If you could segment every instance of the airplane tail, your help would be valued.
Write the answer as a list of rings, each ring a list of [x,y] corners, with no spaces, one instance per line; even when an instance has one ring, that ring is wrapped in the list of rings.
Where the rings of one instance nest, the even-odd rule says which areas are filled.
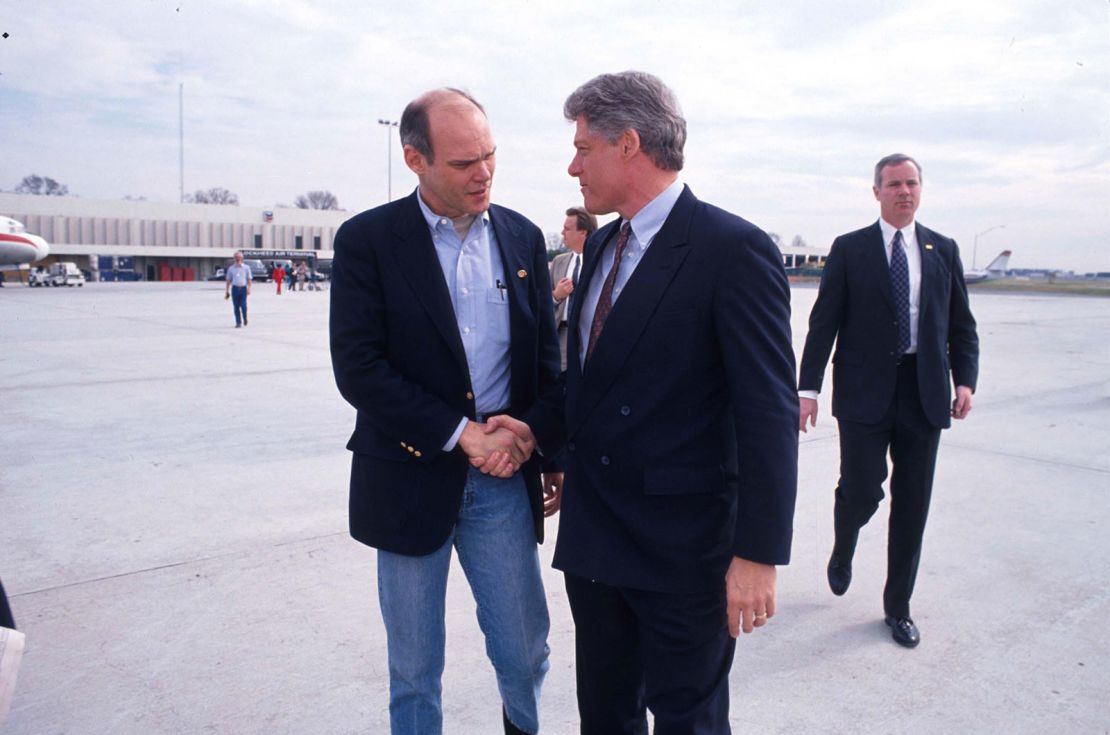
[[[1009,250],[1004,250],[993,260],[986,266],[985,270],[989,272],[1005,272],[1008,268],[1008,263],[1012,252]]]

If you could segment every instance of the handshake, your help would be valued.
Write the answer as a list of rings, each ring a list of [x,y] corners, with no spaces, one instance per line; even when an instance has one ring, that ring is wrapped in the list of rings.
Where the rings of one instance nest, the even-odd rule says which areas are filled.
[[[499,415],[490,418],[484,423],[469,421],[457,443],[468,457],[471,465],[486,474],[502,478],[511,477],[530,457],[536,446],[535,437],[527,424],[508,415]]]

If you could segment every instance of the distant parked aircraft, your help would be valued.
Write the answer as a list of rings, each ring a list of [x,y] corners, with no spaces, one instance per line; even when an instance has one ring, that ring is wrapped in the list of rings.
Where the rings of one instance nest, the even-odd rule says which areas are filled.
[[[1008,266],[1008,262],[1012,252],[1009,250],[1003,250],[984,270],[970,270],[965,272],[965,282],[969,284],[993,280],[1005,277]]]
[[[0,271],[14,270],[19,269],[23,266],[43,259],[49,254],[49,244],[41,237],[27,232],[23,224],[11,218],[0,216]]]

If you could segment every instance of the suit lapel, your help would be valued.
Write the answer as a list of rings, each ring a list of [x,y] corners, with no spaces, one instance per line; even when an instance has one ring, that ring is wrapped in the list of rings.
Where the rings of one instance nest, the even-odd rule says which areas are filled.
[[[894,314],[894,302],[891,283],[890,266],[886,251],[882,230],[877,221],[867,232],[867,241],[865,250],[869,270],[873,273],[873,277],[878,284],[881,293],[889,308]]]
[[[460,368],[469,371],[464,348],[458,330],[458,323],[445,278],[433,244],[427,223],[416,200],[418,193],[414,192],[405,202],[394,226],[394,244],[393,253],[400,274],[407,282],[428,313],[431,321],[449,347]]]
[[[503,267],[504,273],[493,275],[506,285],[510,300],[511,328],[514,345],[520,336],[521,323],[519,317],[529,312],[529,288],[536,274],[530,272],[531,263],[529,246],[522,236],[519,225],[506,215],[495,205],[491,205],[489,213]]]
[[[926,312],[925,307],[932,287],[936,280],[936,251],[930,231],[915,222],[915,231],[921,266],[919,293],[918,315],[920,332],[920,320]]]
[[[569,428],[572,433],[599,401],[625,364],[679,268],[690,251],[688,239],[690,225],[697,202],[691,191],[686,187],[630,278],[611,311],[593,354],[585,366],[578,397],[572,400],[585,410],[575,412]],[[602,247],[596,249],[580,276],[580,284],[599,266]],[[576,306],[574,320],[576,325],[581,311]],[[611,238],[612,230],[605,241]]]

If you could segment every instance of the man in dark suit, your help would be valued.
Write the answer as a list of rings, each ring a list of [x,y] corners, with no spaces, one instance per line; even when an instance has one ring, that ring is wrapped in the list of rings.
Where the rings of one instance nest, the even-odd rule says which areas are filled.
[[[555,305],[555,320],[558,331],[562,358],[561,367],[565,371],[567,363],[567,320],[569,316],[569,305],[581,271],[582,255],[587,237],[598,229],[597,218],[580,206],[568,208],[562,232],[564,244],[569,251],[558,255],[551,261],[550,270],[553,287],[552,297]]]
[[[538,732],[538,692],[548,667],[546,638],[549,624],[536,547],[543,534],[543,504],[538,459],[530,459],[532,447],[554,454],[560,441],[558,348],[552,314],[545,244],[540,230],[519,214],[489,203],[496,150],[483,108],[464,92],[450,89],[431,91],[407,105],[399,126],[406,164],[419,176],[419,189],[407,198],[361,213],[346,222],[336,234],[330,319],[331,352],[337,385],[344,398],[357,409],[350,487],[350,529],[354,539],[378,549],[378,591],[389,647],[391,731],[424,735],[442,731],[440,682],[444,661],[444,599],[453,546],[474,593],[478,618],[501,691],[505,732]],[[483,422],[501,412],[527,423],[527,440]]]
[[[941,429],[949,427],[951,418],[963,419],[970,411],[977,378],[979,348],[975,322],[971,312],[956,242],[915,222],[922,184],[921,168],[910,156],[895,154],[881,159],[875,167],[873,192],[880,205],[880,220],[869,227],[838,237],[832,245],[810,318],[799,378],[800,430],[817,423],[817,397],[835,338],[832,413],[838,419],[841,459],[834,511],[835,542],[826,573],[833,593],[843,596],[850,583],[858,531],[872,517],[884,495],[881,485],[887,475],[886,453],[892,460],[887,582],[884,591],[885,620],[896,643],[913,648],[921,639],[909,606],[918,567]],[[956,385],[956,398],[951,402],[950,374]]]
[[[588,239],[578,291],[571,308],[565,403],[565,485],[554,565],[563,571],[576,630],[577,694],[583,734],[647,733],[646,709],[653,711],[656,733],[728,733],[728,678],[738,634],[764,625],[775,612],[776,565],[788,563],[796,486],[797,418],[789,318],[789,290],[779,252],[764,232],[745,220],[699,200],[678,179],[687,129],[673,93],[656,77],[638,71],[597,76],[569,96],[563,114],[576,125],[570,174],[579,180],[587,211],[621,216]]]

